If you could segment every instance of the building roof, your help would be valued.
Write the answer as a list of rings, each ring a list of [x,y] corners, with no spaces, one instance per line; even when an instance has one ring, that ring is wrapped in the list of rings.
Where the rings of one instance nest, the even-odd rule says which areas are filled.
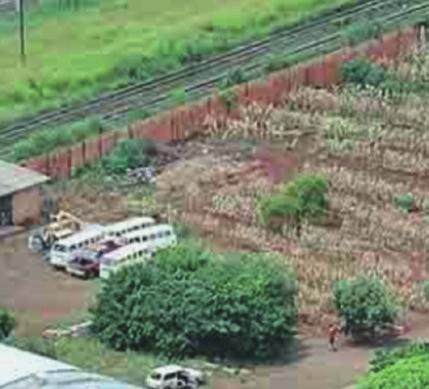
[[[48,181],[49,177],[19,166],[2,161],[0,161],[0,197],[12,194],[24,189],[26,189],[43,183]]]
[[[3,345],[0,345],[0,388],[9,389],[56,389],[60,388],[69,389],[80,389],[84,388],[99,389],[138,389],[138,387],[116,381],[109,378],[85,372],[67,364],[34,354]]]

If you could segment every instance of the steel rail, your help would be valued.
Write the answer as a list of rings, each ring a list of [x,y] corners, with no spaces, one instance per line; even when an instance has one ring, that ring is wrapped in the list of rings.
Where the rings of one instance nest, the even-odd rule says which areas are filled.
[[[53,119],[58,115],[95,108],[102,104],[110,101],[114,101],[123,97],[127,98],[136,93],[143,93],[164,85],[169,86],[170,83],[183,80],[185,77],[192,76],[208,69],[214,69],[221,64],[225,64],[229,65],[234,58],[242,58],[243,55],[253,55],[265,50],[270,47],[275,45],[277,40],[286,38],[293,39],[299,34],[313,31],[315,27],[326,27],[326,24],[330,24],[345,20],[350,17],[355,17],[362,13],[372,13],[374,7],[384,6],[389,8],[393,4],[403,4],[400,0],[387,1],[385,0],[369,0],[359,3],[351,9],[347,8],[340,13],[330,14],[322,20],[318,19],[291,28],[278,31],[271,34],[267,37],[246,45],[242,45],[224,54],[216,56],[172,73],[143,82],[128,86],[116,91],[105,94],[89,101],[83,104],[77,104],[69,106],[64,106],[56,110],[47,111],[35,115],[27,120],[17,121],[10,126],[11,128],[26,124],[30,125],[34,122]],[[4,128],[2,132],[7,131],[8,128]]]
[[[317,41],[301,45],[292,51],[290,55],[308,53],[309,57],[313,53],[318,54],[331,52],[341,47],[342,37],[337,34],[333,34]],[[190,96],[201,97],[213,91],[217,88],[218,82],[223,79],[223,75],[219,75],[208,80],[196,83],[184,89]],[[424,11],[426,15],[429,15],[429,3],[424,6],[401,13],[385,17],[382,21],[387,25],[396,25],[396,23],[403,20],[404,16],[411,18],[411,21],[419,21],[415,18],[421,16],[420,12]],[[162,107],[162,103],[169,98],[167,94],[156,98],[142,105],[137,105],[138,108],[148,108],[150,106],[155,109]],[[111,111],[105,115],[105,119],[117,119],[136,107],[118,107],[118,111]],[[243,71],[253,71],[260,68],[264,65],[260,63],[255,63],[242,67]]]
[[[104,95],[87,103],[69,107],[64,107],[58,110],[40,114],[26,120],[18,121],[4,129],[0,133],[0,143],[5,146],[45,125],[56,124],[78,119],[89,114],[97,114],[102,113],[101,118],[108,120],[115,120],[137,108],[155,108],[168,98],[168,92],[177,88],[178,84],[185,84],[185,90],[192,95],[197,97],[211,91],[216,83],[226,77],[226,71],[237,65],[244,71],[259,68],[263,65],[251,63],[256,59],[263,57],[268,53],[282,51],[284,55],[291,55],[303,53],[333,42],[332,39],[341,40],[341,33],[326,35],[326,28],[332,24],[337,24],[350,19],[355,19],[359,16],[380,14],[385,15],[401,9],[402,10],[392,15],[397,19],[408,14],[426,10],[429,5],[428,1],[419,2],[413,6],[404,9],[404,1],[388,1],[375,0],[358,3],[357,7],[348,8],[334,15],[329,15],[321,21],[317,19],[301,25],[273,33],[268,37],[237,48],[223,55],[214,57],[174,73],[146,82],[130,86],[116,92]],[[218,74],[214,77],[208,77],[210,72]],[[321,33],[320,28],[326,37],[320,40]],[[378,19],[384,23],[385,19]],[[183,83],[189,80],[188,84]]]

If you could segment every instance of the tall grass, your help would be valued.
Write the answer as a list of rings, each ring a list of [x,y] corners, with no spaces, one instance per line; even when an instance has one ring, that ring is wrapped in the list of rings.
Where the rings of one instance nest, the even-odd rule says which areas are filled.
[[[29,12],[27,34],[28,59],[26,67],[19,64],[14,21],[0,19],[0,122],[44,108],[55,106],[65,102],[94,95],[100,91],[138,80],[143,80],[179,67],[186,63],[232,46],[240,41],[261,35],[277,26],[293,22],[327,7],[345,3],[349,0],[189,0],[185,2],[165,0],[152,1],[132,0],[88,0],[84,8],[78,11],[68,10],[59,11],[55,7],[56,2],[50,2],[40,11]]]
[[[99,120],[95,118],[92,118],[79,122],[54,128],[47,128],[31,135],[27,138],[19,141],[13,145],[12,152],[12,159],[16,162],[47,153],[52,151],[59,147],[72,145],[73,144],[84,140],[92,136],[100,134],[100,131],[106,129],[105,125]]]

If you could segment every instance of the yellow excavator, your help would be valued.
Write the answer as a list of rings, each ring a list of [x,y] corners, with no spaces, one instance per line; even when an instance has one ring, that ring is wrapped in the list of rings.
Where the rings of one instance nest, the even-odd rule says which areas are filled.
[[[35,230],[30,234],[28,244],[29,249],[35,252],[41,252],[49,250],[54,243],[59,239],[63,239],[83,229],[84,223],[79,218],[65,211],[59,211],[58,213],[50,216],[51,223]]]

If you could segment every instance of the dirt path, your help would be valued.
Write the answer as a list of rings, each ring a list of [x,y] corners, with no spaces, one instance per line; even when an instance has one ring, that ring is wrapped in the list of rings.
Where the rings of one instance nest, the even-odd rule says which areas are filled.
[[[358,347],[342,341],[338,352],[331,352],[327,346],[327,339],[310,337],[299,340],[299,345],[292,362],[274,367],[257,367],[251,370],[248,375],[241,375],[235,378],[215,377],[213,389],[282,389],[286,388],[297,389],[341,389],[352,385],[356,379],[367,371],[369,361],[376,348],[364,347]],[[429,315],[412,315],[411,320],[412,329],[407,338],[397,339],[395,343],[405,342],[409,338],[422,338],[429,337]]]
[[[7,308],[15,311],[18,318],[18,333],[22,335],[38,335],[48,326],[65,317],[69,317],[85,309],[90,300],[91,290],[91,283],[74,279],[60,272],[55,272],[46,265],[38,255],[33,255],[27,248],[27,237],[25,233],[0,240],[0,307]]]

